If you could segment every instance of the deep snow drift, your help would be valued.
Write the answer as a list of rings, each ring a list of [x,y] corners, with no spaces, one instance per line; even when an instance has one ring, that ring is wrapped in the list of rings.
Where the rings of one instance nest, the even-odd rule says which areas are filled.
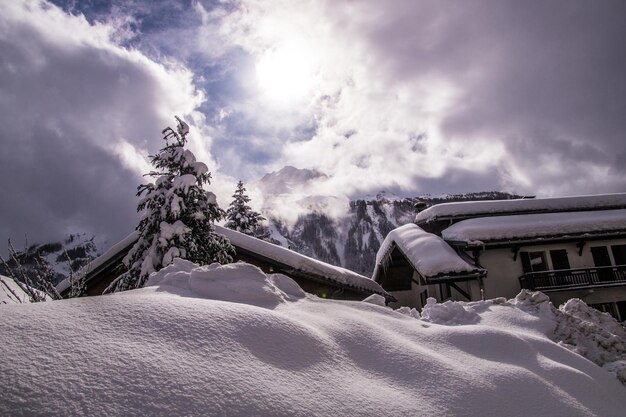
[[[304,294],[290,278],[266,274],[247,264],[200,267],[178,260],[149,279],[150,287],[112,295],[25,305],[0,305],[0,415],[265,415],[384,416],[388,415],[539,416],[623,416],[626,409],[626,389],[613,374],[572,351],[576,349],[598,356],[592,358],[617,370],[624,358],[623,328],[603,316],[594,316],[584,305],[574,302],[559,313],[538,293],[520,295],[517,299],[467,303],[429,303],[422,313],[404,308],[398,312],[379,305],[381,296],[372,296],[365,302],[346,302],[320,299]],[[602,332],[595,327],[605,320]]]

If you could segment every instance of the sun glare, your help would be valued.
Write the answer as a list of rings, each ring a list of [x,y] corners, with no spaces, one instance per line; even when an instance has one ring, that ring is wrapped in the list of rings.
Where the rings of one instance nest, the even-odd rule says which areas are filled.
[[[266,51],[256,65],[256,70],[258,85],[265,96],[275,102],[286,104],[290,104],[306,97],[313,87],[315,77],[316,63],[315,55],[309,47],[304,43],[293,42],[279,45]]]

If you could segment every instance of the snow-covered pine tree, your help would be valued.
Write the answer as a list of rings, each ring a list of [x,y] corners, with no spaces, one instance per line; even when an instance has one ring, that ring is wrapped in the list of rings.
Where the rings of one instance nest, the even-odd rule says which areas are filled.
[[[242,181],[239,181],[235,193],[231,196],[235,199],[230,204],[226,214],[227,223],[225,225],[226,227],[248,235],[255,236],[259,233],[259,227],[261,226],[261,222],[266,219],[257,212],[253,211],[249,205],[250,199],[245,193],[246,189],[245,189]]]
[[[226,215],[217,205],[215,195],[202,189],[204,184],[210,184],[211,176],[206,165],[196,160],[194,154],[185,148],[189,126],[176,116],[178,124],[176,133],[170,126],[162,131],[167,145],[151,158],[152,165],[157,169],[145,175],[156,178],[154,183],[143,184],[138,187],[137,196],[143,196],[138,205],[138,211],[146,210],[136,229],[140,237],[122,261],[129,270],[110,285],[110,290],[121,291],[142,287],[150,274],[170,264],[176,256],[200,264],[208,264],[213,262],[226,263],[233,261],[230,255],[234,250],[227,238],[216,233],[212,224]],[[171,145],[167,140],[174,140]]]

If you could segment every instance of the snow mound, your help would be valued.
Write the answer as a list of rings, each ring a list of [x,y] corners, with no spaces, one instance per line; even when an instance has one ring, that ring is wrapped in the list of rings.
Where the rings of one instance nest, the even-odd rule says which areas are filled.
[[[523,289],[511,303],[523,310],[554,321],[554,330],[548,334],[551,338],[563,346],[586,358],[616,375],[621,382],[626,385],[626,329],[617,320],[607,313],[601,312],[589,306],[580,299],[573,299],[556,309],[549,300],[548,296],[540,292],[531,292]]]
[[[588,306],[582,301],[578,299],[572,299],[560,307],[556,312],[558,324],[555,330],[555,338],[560,344],[585,357],[598,365],[615,374],[620,381],[626,385],[626,329],[611,316],[607,313],[603,313]]]
[[[203,298],[247,304],[269,308],[273,308],[282,303],[298,300],[305,297],[305,292],[290,278],[281,274],[266,275],[256,266],[242,262],[238,263],[223,265],[216,263],[205,266],[199,266],[187,260],[176,258],[170,265],[151,275],[145,287],[157,286],[159,290],[179,295],[197,298]]]
[[[384,297],[378,294],[373,294],[361,301],[363,302],[372,304],[384,307],[386,306],[386,301]]]
[[[502,299],[469,303],[429,303],[422,320],[414,309],[395,310],[377,305],[377,296],[365,302],[337,301],[305,296],[292,280],[280,275],[266,275],[248,264],[198,266],[184,260],[150,277],[150,287],[116,294],[24,305],[0,305],[0,415],[23,416],[147,416],[375,416],[398,415],[423,416],[621,416],[626,408],[626,390],[612,374],[598,366],[551,339],[557,318],[544,316],[543,297],[529,293],[510,303]],[[563,322],[576,327],[579,321]]]
[[[443,303],[437,303],[436,299],[429,297],[426,304],[423,309],[421,315],[422,320],[439,324],[448,325],[460,325],[473,324],[480,321],[479,315],[475,312],[463,306],[463,303],[450,301],[447,301]]]
[[[424,321],[443,325],[454,326],[476,324],[507,327],[511,329],[515,328],[547,336],[562,346],[586,358],[617,376],[620,381],[626,386],[626,328],[610,315],[597,310],[578,299],[572,299],[558,309],[553,306],[548,296],[541,292],[522,290],[515,298],[508,301],[502,298],[480,302],[457,302],[447,301],[439,304],[434,298],[429,298],[421,313],[407,307],[399,308],[396,312]],[[516,311],[501,311],[496,315],[491,314],[489,304],[505,307],[514,307]],[[528,314],[523,315],[520,311]]]

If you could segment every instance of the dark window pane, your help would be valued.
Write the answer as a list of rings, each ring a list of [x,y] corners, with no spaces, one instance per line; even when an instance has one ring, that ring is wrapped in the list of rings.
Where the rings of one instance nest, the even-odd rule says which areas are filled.
[[[613,255],[614,260],[616,265],[626,265],[626,245],[612,245],[611,248]]]
[[[552,262],[553,270],[563,270],[570,269],[570,266],[568,258],[567,251],[563,249],[559,250],[551,250],[550,255]]]
[[[608,250],[604,245],[599,247],[591,247],[592,256],[596,267],[606,267],[611,266],[611,263]],[[613,272],[609,269],[599,269],[598,272],[598,279],[601,281],[609,281],[613,280]]]
[[[611,263],[607,247],[603,246],[599,247],[591,247],[592,256],[594,261],[594,265],[598,267],[606,266],[610,266]]]

